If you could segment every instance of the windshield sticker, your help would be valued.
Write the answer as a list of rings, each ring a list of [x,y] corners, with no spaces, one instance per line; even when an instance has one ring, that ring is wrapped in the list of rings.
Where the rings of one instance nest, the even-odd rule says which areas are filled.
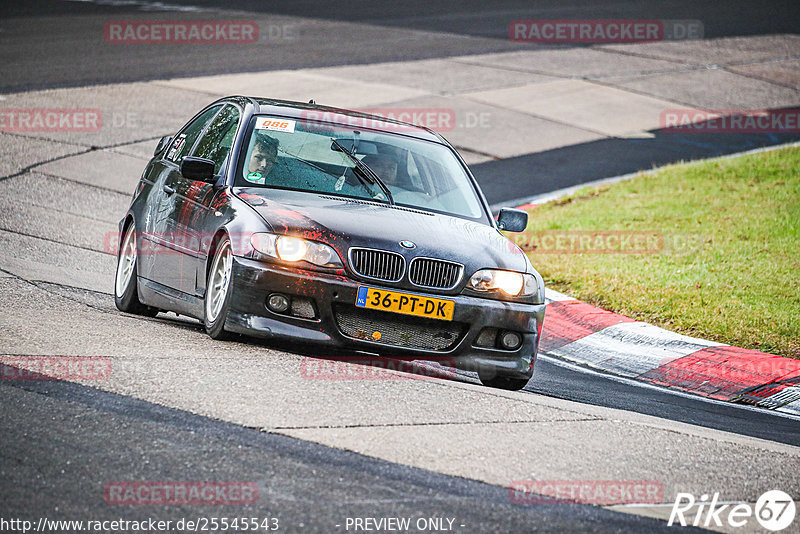
[[[186,134],[181,134],[174,142],[168,154],[167,155],[167,159],[173,159],[174,155],[182,148],[184,141],[185,143]]]
[[[260,172],[251,172],[246,175],[245,179],[249,182],[261,185],[265,184],[265,179]]]
[[[256,124],[255,129],[266,130],[279,131],[291,133],[295,132],[295,125],[296,121],[287,119],[265,118],[258,118]]]

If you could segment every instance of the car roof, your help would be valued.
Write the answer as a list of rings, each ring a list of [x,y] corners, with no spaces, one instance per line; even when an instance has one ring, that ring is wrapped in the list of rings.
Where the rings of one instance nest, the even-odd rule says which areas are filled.
[[[310,116],[317,120],[335,123],[339,122],[347,126],[353,126],[353,121],[344,121],[343,118],[358,119],[379,123],[399,125],[403,127],[400,132],[388,127],[381,128],[378,123],[370,129],[387,131],[419,139],[440,143],[444,142],[443,138],[433,131],[425,127],[377,115],[352,110],[309,103],[259,97],[245,97],[256,107],[254,114],[276,114],[296,118],[309,118],[311,111],[316,113]],[[229,97],[226,99],[236,99],[242,97]],[[371,128],[366,124],[363,128]]]

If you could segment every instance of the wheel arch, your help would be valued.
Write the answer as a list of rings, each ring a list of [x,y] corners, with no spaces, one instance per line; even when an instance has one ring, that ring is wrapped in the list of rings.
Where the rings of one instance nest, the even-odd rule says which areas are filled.
[[[230,240],[230,234],[228,228],[224,226],[217,229],[211,241],[205,264],[204,279],[204,292],[208,290],[207,286],[208,278],[212,263],[217,250],[218,245],[223,238],[227,236]]]
[[[124,237],[126,232],[131,225],[134,225],[134,232],[135,230],[135,220],[132,213],[128,212],[120,224],[120,231],[117,236],[117,255],[121,249],[122,245],[122,240]]]

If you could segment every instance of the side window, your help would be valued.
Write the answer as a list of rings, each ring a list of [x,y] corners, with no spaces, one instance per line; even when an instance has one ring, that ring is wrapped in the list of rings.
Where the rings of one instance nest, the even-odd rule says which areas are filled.
[[[219,172],[224,161],[230,151],[233,142],[240,115],[238,109],[232,105],[227,105],[212,122],[198,143],[193,154],[193,156],[209,159],[215,162],[215,173]]]
[[[188,155],[195,142],[207,124],[221,108],[221,104],[208,109],[185,127],[174,139],[167,154],[167,159],[179,164],[184,156]]]

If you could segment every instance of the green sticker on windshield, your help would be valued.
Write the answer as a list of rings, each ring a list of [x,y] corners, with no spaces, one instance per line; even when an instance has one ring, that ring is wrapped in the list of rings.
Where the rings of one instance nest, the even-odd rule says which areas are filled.
[[[265,183],[265,179],[264,178],[260,172],[252,172],[248,174],[247,174],[245,178],[248,182],[259,184],[263,184]]]

